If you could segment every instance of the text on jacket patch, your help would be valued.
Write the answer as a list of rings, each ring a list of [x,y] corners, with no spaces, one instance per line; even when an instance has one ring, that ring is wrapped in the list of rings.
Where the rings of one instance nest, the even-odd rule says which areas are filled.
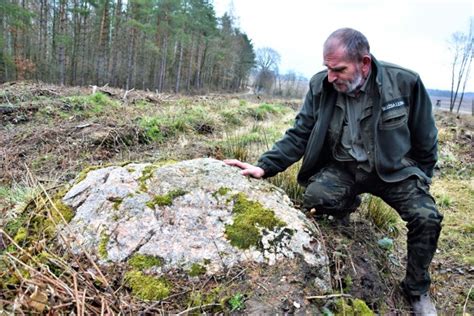
[[[383,106],[382,107],[382,111],[386,111],[397,107],[404,106],[405,104],[406,103],[402,100],[396,100],[398,101],[393,101]]]

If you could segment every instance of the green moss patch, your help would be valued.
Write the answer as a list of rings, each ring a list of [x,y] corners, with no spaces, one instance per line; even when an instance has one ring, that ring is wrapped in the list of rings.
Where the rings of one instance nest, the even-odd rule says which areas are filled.
[[[225,232],[227,237],[230,241],[231,245],[243,249],[247,249],[252,246],[257,246],[261,240],[261,236],[259,228],[265,228],[272,231],[275,227],[283,227],[287,224],[276,217],[273,211],[265,208],[258,202],[247,199],[243,193],[239,193],[233,197],[234,201],[233,213],[234,215],[233,220],[235,221],[230,225],[226,225]]]
[[[140,254],[134,254],[127,262],[128,264],[135,269],[140,271],[151,268],[157,266],[161,266],[163,265],[163,261],[161,258],[153,256]]]
[[[27,237],[28,233],[27,229],[24,227],[20,227],[17,231],[15,236],[14,237],[14,241],[17,243],[21,243],[25,241]]]
[[[143,300],[151,300],[155,301],[160,300],[168,296],[170,292],[170,285],[166,280],[162,278],[158,278],[146,275],[144,273],[137,271],[131,271],[125,274],[125,281],[127,285],[131,288],[133,295]]]
[[[220,196],[224,196],[231,191],[231,189],[226,187],[222,187],[220,188],[211,195],[216,198],[217,198],[218,194]]]
[[[205,274],[207,270],[206,269],[205,267],[199,264],[195,263],[193,263],[191,267],[189,273],[188,271],[189,276],[197,276]]]
[[[194,307],[206,305],[211,304],[221,304],[215,307],[210,311],[217,313],[222,312],[222,308],[225,304],[225,291],[222,287],[218,286],[208,291],[203,290],[199,291],[196,290],[191,292],[190,293],[187,301],[189,306]]]
[[[63,219],[68,223],[71,221],[75,214],[72,208],[62,202],[62,198],[55,197],[57,198],[53,200],[54,206],[51,213],[53,218],[56,223],[59,223],[63,221]]]
[[[172,205],[173,200],[178,197],[181,196],[185,195],[187,192],[181,189],[177,189],[171,191],[164,195],[156,195],[149,201],[146,204],[148,207],[153,208],[156,206],[168,206]]]
[[[335,315],[360,316],[364,316],[375,315],[374,313],[367,305],[363,300],[359,299],[352,299],[346,300],[342,299],[338,299],[335,304],[336,308],[336,312]]]
[[[108,255],[107,248],[108,243],[110,239],[110,237],[104,230],[101,234],[99,243],[98,248],[98,254],[101,259],[107,259]]]

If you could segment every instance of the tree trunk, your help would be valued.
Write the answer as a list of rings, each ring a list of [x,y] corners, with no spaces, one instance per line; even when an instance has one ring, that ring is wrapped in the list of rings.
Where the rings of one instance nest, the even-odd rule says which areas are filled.
[[[191,46],[189,54],[189,62],[187,75],[186,82],[186,91],[189,92],[191,84],[193,67],[194,51],[194,36],[193,34],[191,41]]]
[[[65,52],[66,48],[65,47],[66,25],[66,0],[60,0],[59,15],[59,33],[61,37],[58,48],[58,53],[59,75],[59,84],[64,86],[66,75],[66,67],[65,63],[66,59]]]
[[[167,56],[168,44],[168,38],[166,34],[163,39],[163,41],[161,53],[161,58],[159,76],[158,86],[158,90],[159,92],[163,92],[165,80],[166,78]]]
[[[178,44],[179,48],[179,54],[177,70],[175,88],[175,92],[178,93],[179,93],[180,86],[181,72],[182,63],[183,57],[183,43],[182,41]]]
[[[48,6],[47,0],[40,0],[40,17],[39,26],[38,59],[38,63],[37,80],[45,78],[43,77],[48,77],[46,73],[48,68],[47,65],[48,58],[47,53],[47,44],[49,40],[47,33]]]
[[[79,41],[81,44],[78,49],[79,49],[79,57],[78,68],[80,83],[80,85],[84,85],[87,79],[86,77],[88,72],[86,70],[87,38],[87,15],[83,14],[81,18],[79,23],[80,23],[78,34],[80,40]],[[82,10],[87,10],[87,3],[83,0],[82,5]]]
[[[99,32],[98,49],[98,56],[96,66],[96,82],[100,85],[104,84],[104,80],[106,77],[106,71],[108,68],[107,61],[108,61],[107,57],[109,40],[109,28],[110,24],[109,9],[109,0],[103,0],[103,9],[101,17]]]
[[[78,12],[79,6],[78,0],[74,0],[74,10],[72,23],[73,27],[73,43],[71,55],[70,61],[71,60],[70,64],[71,74],[69,83],[72,85],[76,85],[78,65],[77,64],[77,59],[80,35],[80,16]]]
[[[121,20],[122,0],[118,0],[117,3],[115,13],[115,20],[111,44],[111,56],[110,69],[109,74],[110,72],[109,81],[113,86],[117,86],[117,68],[119,49],[121,26]]]
[[[195,84],[194,84],[197,90],[199,90],[201,87],[201,76],[202,60],[202,56],[201,49],[202,45],[198,44],[200,43],[200,40],[198,38],[197,53],[197,63],[196,67]]]
[[[133,68],[135,61],[134,62],[135,48],[136,36],[136,32],[135,28],[132,28],[131,33],[131,39],[128,52],[127,73],[126,90],[129,90],[132,84],[133,76],[134,69]]]

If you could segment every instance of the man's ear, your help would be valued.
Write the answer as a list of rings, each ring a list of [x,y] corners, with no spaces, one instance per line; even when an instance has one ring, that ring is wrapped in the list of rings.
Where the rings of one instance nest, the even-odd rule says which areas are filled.
[[[371,65],[371,59],[370,55],[365,55],[362,60],[362,69],[364,76],[367,76],[369,72]]]

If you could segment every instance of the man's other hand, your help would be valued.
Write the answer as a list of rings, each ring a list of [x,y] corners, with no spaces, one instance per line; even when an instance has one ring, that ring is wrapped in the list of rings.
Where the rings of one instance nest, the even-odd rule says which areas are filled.
[[[258,179],[263,177],[265,172],[262,168],[252,165],[251,164],[242,162],[236,159],[226,159],[228,160],[224,160],[224,163],[231,166],[236,166],[242,169],[241,174],[245,176],[250,176]]]

